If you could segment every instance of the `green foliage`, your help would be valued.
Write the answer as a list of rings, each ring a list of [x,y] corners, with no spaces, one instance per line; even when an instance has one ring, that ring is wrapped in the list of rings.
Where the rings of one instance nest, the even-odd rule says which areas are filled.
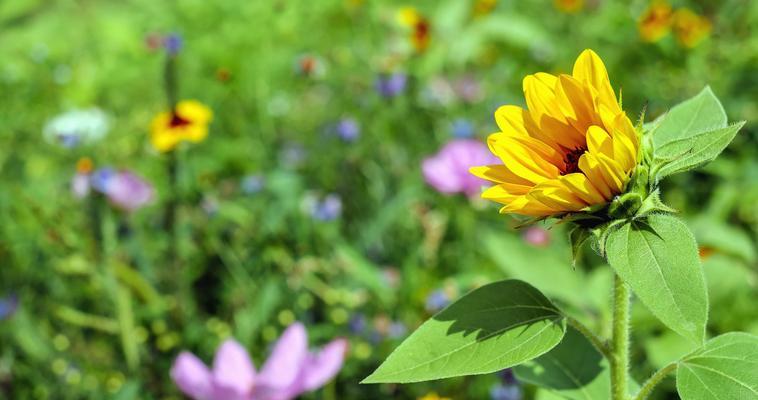
[[[649,310],[670,328],[695,343],[701,343],[704,339],[708,308],[706,287],[695,241],[685,224],[673,216],[653,214],[645,220],[629,221],[609,234],[605,248],[609,263],[620,277],[629,285],[635,294]]]
[[[656,149],[656,157],[670,160],[662,164],[657,173],[657,179],[661,179],[667,176],[697,168],[715,159],[732,141],[739,130],[744,126],[745,122],[743,121],[731,125],[727,127],[705,132],[699,133],[695,135],[671,141]]]
[[[703,399],[726,400],[736,400],[758,398],[758,336],[736,332],[722,335],[710,340],[701,348],[688,355],[678,362],[676,380],[678,392],[683,400],[698,400]]]
[[[367,383],[395,382],[400,383],[414,382],[458,376],[489,373],[508,368],[542,355],[560,342],[565,332],[565,321],[559,310],[535,288],[524,282],[516,280],[507,280],[483,286],[462,297],[426,322],[398,347],[377,370],[362,382]]]
[[[610,373],[608,362],[600,352],[580,333],[575,329],[569,326],[561,343],[545,354],[513,369],[518,379],[550,390],[564,399],[575,400],[607,400],[610,389]]]
[[[656,150],[656,154],[664,157],[672,155],[670,150],[659,154],[663,147],[671,143],[686,139],[692,139],[703,133],[725,127],[727,123],[727,117],[723,107],[708,85],[702,91],[695,96],[675,106],[663,116],[659,122],[655,123],[652,133],[653,143]]]

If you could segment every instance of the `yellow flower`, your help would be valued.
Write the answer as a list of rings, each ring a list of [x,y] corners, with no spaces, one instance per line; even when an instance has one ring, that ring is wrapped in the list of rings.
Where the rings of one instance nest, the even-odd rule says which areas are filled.
[[[200,102],[193,100],[183,100],[177,104],[174,111],[170,112],[162,112],[155,116],[151,123],[151,143],[158,151],[163,152],[172,151],[181,141],[199,142],[205,139],[208,133],[208,125],[212,118],[212,111]]]
[[[672,23],[672,18],[673,14],[671,6],[666,1],[655,1],[645,10],[638,21],[638,29],[641,37],[644,41],[651,42],[656,42],[669,33]]]
[[[563,12],[568,13],[574,13],[579,11],[583,8],[584,2],[583,0],[554,0],[554,4],[556,8]]]
[[[712,27],[711,22],[705,17],[699,15],[687,8],[683,8],[675,11],[673,18],[673,23],[674,31],[679,42],[685,47],[692,48],[696,46],[710,34]]]
[[[417,399],[420,400],[452,400],[451,398],[438,396],[438,394],[434,392],[431,392]]]
[[[397,19],[399,24],[406,27],[413,27],[418,21],[421,17],[420,13],[418,12],[416,8],[410,6],[406,6],[399,9],[397,13]]]
[[[616,195],[622,193],[638,160],[639,140],[635,129],[617,101],[602,60],[591,50],[586,50],[576,59],[572,75],[563,74],[558,76],[542,73],[526,76],[522,82],[528,109],[510,105],[501,106],[495,113],[495,119],[501,131],[488,136],[489,149],[505,164],[473,167],[471,173],[496,184],[483,193],[481,197],[504,204],[500,212],[542,217],[558,215],[582,210],[588,207],[607,203]]]

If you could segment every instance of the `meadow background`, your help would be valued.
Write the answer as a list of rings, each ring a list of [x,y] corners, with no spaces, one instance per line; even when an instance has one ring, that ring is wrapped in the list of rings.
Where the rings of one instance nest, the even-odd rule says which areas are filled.
[[[738,330],[758,334],[757,284],[758,198],[758,1],[670,1],[673,9],[688,8],[711,23],[697,44],[682,43],[675,29],[655,41],[643,40],[638,25],[649,1],[586,0],[573,10],[569,1],[438,1],[414,2],[343,0],[299,1],[5,0],[0,3],[0,375],[0,399],[181,399],[167,372],[179,351],[186,348],[209,362],[218,344],[231,335],[247,347],[259,367],[274,340],[293,320],[307,324],[312,346],[343,336],[351,343],[343,370],[333,382],[305,399],[445,398],[460,399],[551,399],[550,394],[497,374],[407,385],[358,385],[403,338],[446,303],[478,285],[512,276],[531,283],[590,326],[608,332],[611,272],[589,249],[575,269],[562,225],[541,224],[529,230],[515,229],[518,219],[497,214],[497,206],[463,194],[443,195],[425,182],[420,163],[453,139],[467,137],[482,141],[497,129],[492,114],[502,104],[523,105],[521,77],[537,71],[566,72],[582,49],[593,48],[606,62],[613,86],[622,88],[624,110],[635,116],[645,108],[648,121],[709,85],[723,103],[730,121],[749,121],[723,155],[705,168],[667,180],[664,201],[680,211],[700,243],[710,298],[709,335]],[[167,108],[164,75],[166,34],[182,40],[176,56],[178,97],[204,102],[215,113],[206,141],[183,145],[170,155],[158,153],[149,143],[150,119]],[[129,213],[107,206],[93,195],[81,200],[72,193],[71,183],[84,156],[95,166],[131,170],[155,187],[151,203]],[[634,309],[632,372],[638,381],[689,350],[639,304]],[[106,113],[109,128],[103,138],[74,146],[44,135],[48,121],[69,110],[93,107]],[[420,38],[406,19],[409,5],[428,23],[428,35]],[[657,398],[675,398],[672,380],[656,392]],[[177,218],[166,226],[167,209],[174,207]],[[177,159],[176,179],[172,181],[170,157]]]

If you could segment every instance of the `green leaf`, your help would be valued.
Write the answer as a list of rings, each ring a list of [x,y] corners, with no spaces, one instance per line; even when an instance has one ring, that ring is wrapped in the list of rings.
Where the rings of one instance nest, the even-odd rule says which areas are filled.
[[[587,338],[573,328],[568,328],[566,334],[560,344],[555,347],[547,353],[533,360],[514,368],[515,376],[521,381],[535,385],[552,391],[565,399],[576,400],[607,400],[610,392],[610,375],[608,363]]]
[[[483,286],[469,293],[427,321],[397,348],[375,372],[361,383],[407,383],[467,375],[491,373],[516,365],[544,354],[559,343],[565,332],[565,321],[557,308],[539,291],[527,283],[516,280],[506,280]]]
[[[714,130],[703,132],[680,139],[669,142],[655,150],[655,158],[670,160],[662,163],[656,174],[655,179],[659,180],[667,176],[697,168],[715,159],[731,142],[739,130],[746,122],[742,121],[726,127]]]
[[[670,142],[682,139],[690,138],[700,133],[714,130],[725,127],[727,123],[727,117],[722,105],[709,87],[705,87],[699,94],[675,106],[666,114],[659,118],[660,122],[655,124],[652,130],[654,147],[658,149]]]
[[[672,216],[663,214],[652,214],[645,220],[627,222],[607,236],[606,253],[610,264],[616,272],[631,288],[646,307],[667,326],[688,339],[698,344],[702,343],[704,339],[708,307],[706,286],[694,238],[684,223]]]
[[[758,337],[750,334],[738,332],[732,332],[717,337],[707,342],[705,346],[682,359],[678,364],[676,379],[677,390],[683,400],[699,400],[704,399],[727,400],[758,399],[758,341]]]
[[[583,246],[587,240],[591,237],[591,232],[587,229],[580,226],[576,226],[569,232],[569,239],[572,251],[572,263],[575,267],[581,255],[581,251]]]

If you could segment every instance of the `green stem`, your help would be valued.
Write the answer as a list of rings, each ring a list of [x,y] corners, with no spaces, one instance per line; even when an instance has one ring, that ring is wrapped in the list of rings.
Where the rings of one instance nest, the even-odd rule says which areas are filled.
[[[611,369],[611,388],[612,400],[626,400],[628,397],[628,385],[627,381],[629,366],[629,333],[630,295],[628,287],[618,275],[614,275],[613,308],[613,320],[611,344],[611,357],[609,358]]]
[[[669,374],[674,371],[677,367],[677,363],[672,363],[659,370],[646,381],[634,399],[637,400],[643,400],[647,399],[657,385]]]
[[[604,340],[593,332],[583,324],[577,320],[571,317],[567,317],[567,323],[586,337],[600,353],[604,355],[609,360],[612,356],[609,347],[605,340]]]

